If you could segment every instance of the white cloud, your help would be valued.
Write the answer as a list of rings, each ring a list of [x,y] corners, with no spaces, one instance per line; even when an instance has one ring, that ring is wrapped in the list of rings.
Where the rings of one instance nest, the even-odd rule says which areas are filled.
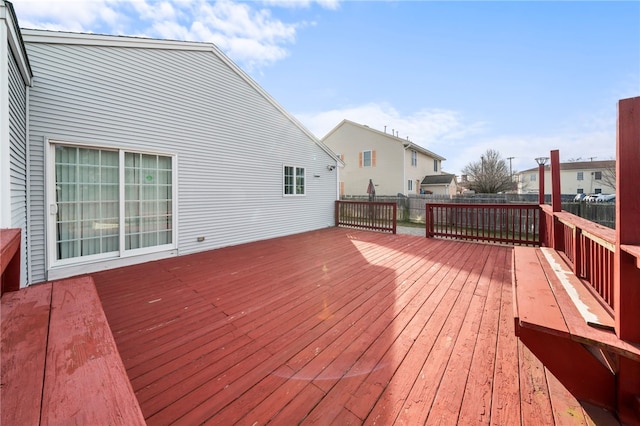
[[[165,0],[161,1],[143,0],[73,0],[69,1],[17,0],[15,5],[19,21],[22,27],[65,31],[142,36],[175,40],[204,41],[214,43],[242,67],[249,69],[265,66],[282,59],[288,55],[287,45],[294,43],[298,29],[311,24],[303,21],[287,23],[273,16],[269,9],[262,7],[257,3],[238,3],[228,0],[209,1],[205,0]],[[336,2],[330,1],[322,3],[329,7]]]
[[[264,4],[272,6],[277,6],[287,8],[309,8],[313,4],[318,4],[320,7],[331,10],[336,10],[339,8],[340,0],[262,0]]]

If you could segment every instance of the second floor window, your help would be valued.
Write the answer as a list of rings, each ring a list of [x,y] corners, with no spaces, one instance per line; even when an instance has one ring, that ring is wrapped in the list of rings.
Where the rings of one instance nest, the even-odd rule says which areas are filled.
[[[435,160],[434,158],[434,172],[438,172],[438,160]]]
[[[412,180],[408,180],[408,191],[412,191],[413,189],[413,182]]]
[[[416,165],[417,167],[417,152],[414,150],[412,150],[411,153],[411,165],[415,167]]]
[[[601,172],[597,171],[599,172],[594,172],[594,179],[597,180],[601,180],[602,178],[602,172]]]
[[[577,172],[577,180],[580,181],[584,179],[584,177],[583,172]]]
[[[530,174],[530,181],[536,181],[536,176],[538,175],[534,174]]]
[[[359,166],[362,167],[375,167],[376,165],[376,154],[375,150],[367,150],[369,151],[364,151],[360,152],[359,157]]]

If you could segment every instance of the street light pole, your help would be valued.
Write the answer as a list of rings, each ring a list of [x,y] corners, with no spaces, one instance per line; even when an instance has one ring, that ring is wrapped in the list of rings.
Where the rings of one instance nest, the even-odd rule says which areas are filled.
[[[539,157],[535,159],[539,166],[539,204],[545,204],[544,182],[545,166],[549,158],[547,157]]]

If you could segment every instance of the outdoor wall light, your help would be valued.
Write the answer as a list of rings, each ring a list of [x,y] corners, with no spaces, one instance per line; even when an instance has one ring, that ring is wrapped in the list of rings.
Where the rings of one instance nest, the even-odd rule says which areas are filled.
[[[329,171],[333,171],[334,170],[336,166],[332,165],[328,165],[327,168]]]

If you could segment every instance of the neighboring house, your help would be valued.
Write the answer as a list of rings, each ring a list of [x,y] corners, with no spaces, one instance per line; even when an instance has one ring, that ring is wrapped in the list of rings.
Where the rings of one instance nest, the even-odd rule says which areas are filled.
[[[443,195],[451,197],[457,195],[458,189],[456,175],[452,174],[443,174],[437,175],[425,176],[421,183],[421,188],[426,194]]]
[[[24,285],[72,275],[333,226],[338,184],[338,157],[288,113],[213,44],[19,29],[11,3],[0,0],[1,81],[0,129],[2,156],[0,185],[1,227],[23,228]]]
[[[426,175],[440,175],[442,171],[442,162],[444,158],[409,141],[388,133],[370,128],[345,119],[329,132],[322,140],[332,151],[338,153],[344,163],[344,167],[340,173],[340,195],[366,195],[370,178],[374,183],[377,195],[395,195],[399,193],[406,195],[420,193],[421,184]]]
[[[570,162],[560,164],[561,193],[566,194],[575,194],[579,193],[592,194],[596,193],[609,194],[615,194],[615,160],[600,161]],[[517,173],[518,193],[538,193],[539,187],[539,170],[537,166]],[[551,180],[550,165],[545,165],[545,194],[551,194]]]

